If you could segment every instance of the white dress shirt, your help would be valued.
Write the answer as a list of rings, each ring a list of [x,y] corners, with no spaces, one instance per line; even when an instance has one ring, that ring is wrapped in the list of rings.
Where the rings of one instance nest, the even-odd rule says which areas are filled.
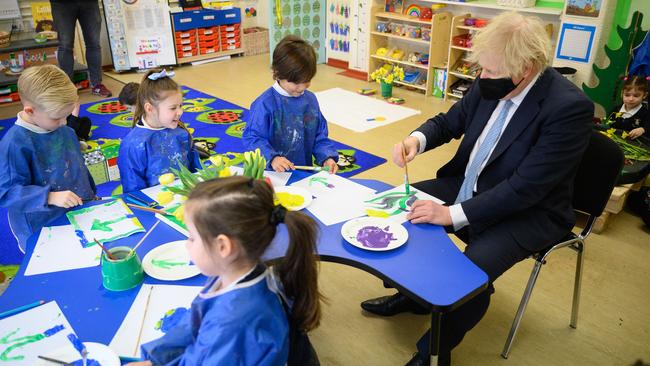
[[[487,157],[480,167],[479,175],[484,168],[489,158],[514,114],[524,99],[539,77],[539,72],[533,79],[531,83],[524,88],[521,93],[510,99],[514,105],[509,110],[498,140],[490,151]],[[469,160],[466,166],[465,175],[472,162],[476,154],[481,143],[482,143],[491,127],[495,122],[499,114],[505,105],[505,100],[500,100],[497,105],[486,124],[481,134],[475,143],[470,155]],[[468,225],[468,220],[460,203],[449,206],[450,214],[453,226],[456,231]],[[417,138],[419,142],[419,149],[418,154],[423,153],[426,147],[426,138],[424,134],[418,131],[414,131],[411,135]],[[474,185],[474,192],[478,188]]]

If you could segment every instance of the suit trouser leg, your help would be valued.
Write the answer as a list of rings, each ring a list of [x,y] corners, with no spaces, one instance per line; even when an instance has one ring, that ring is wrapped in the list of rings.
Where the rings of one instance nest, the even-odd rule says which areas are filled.
[[[466,332],[473,328],[482,318],[488,310],[491,295],[494,291],[493,283],[498,277],[515,264],[529,256],[531,252],[521,247],[510,233],[508,221],[490,227],[478,234],[465,230],[458,236],[468,244],[464,253],[467,257],[487,274],[489,279],[488,288],[455,310],[443,315],[441,325],[440,354],[445,355],[461,342]],[[455,199],[462,180],[451,178],[420,182],[413,185],[415,188],[426,192],[446,202],[452,203]],[[417,343],[418,352],[422,355],[427,355],[429,344],[429,331],[428,330]]]

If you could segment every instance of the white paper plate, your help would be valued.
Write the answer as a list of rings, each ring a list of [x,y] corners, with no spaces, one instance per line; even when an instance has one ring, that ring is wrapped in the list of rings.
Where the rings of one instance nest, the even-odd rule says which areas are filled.
[[[85,345],[88,352],[87,360],[95,360],[102,366],[120,366],[121,364],[118,355],[107,346],[99,343],[89,342],[82,343]],[[70,363],[74,363],[76,360],[81,365],[81,357],[78,351],[71,345],[43,355],[44,356]],[[56,364],[42,359],[38,359],[32,366],[51,366]]]
[[[305,189],[301,187],[293,186],[282,186],[280,187],[275,187],[274,189],[277,197],[280,198],[283,194],[287,195],[291,195],[300,196],[302,199],[302,204],[298,205],[292,205],[287,202],[280,199],[280,201],[284,207],[288,210],[293,211],[298,211],[303,209],[307,207],[311,204],[312,200],[312,196],[310,192]]]
[[[191,259],[185,245],[185,239],[164,244],[155,248],[147,253],[142,262],[144,271],[150,276],[157,279],[171,281],[180,280],[192,277],[197,275],[201,272],[196,265],[190,263]]]
[[[405,244],[408,238],[408,232],[401,224],[390,219],[374,217],[362,217],[348,221],[342,226],[341,231],[343,238],[351,244],[361,249],[373,251],[386,251],[395,249]]]

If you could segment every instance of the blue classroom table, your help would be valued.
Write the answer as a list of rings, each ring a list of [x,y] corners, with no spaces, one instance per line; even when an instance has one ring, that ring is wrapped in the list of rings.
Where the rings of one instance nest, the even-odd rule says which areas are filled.
[[[365,251],[347,243],[340,234],[342,223],[326,227],[317,219],[321,232],[317,249],[321,260],[339,263],[355,267],[373,274],[428,308],[432,311],[431,324],[432,334],[430,346],[431,365],[437,364],[441,315],[456,308],[486,288],[488,279],[486,274],[462,254],[449,238],[443,228],[439,226],[424,224],[415,225],[408,222],[404,224],[409,233],[409,238],[406,244],[392,251],[382,252]],[[0,312],[40,300],[56,300],[71,325],[81,340],[109,344],[121,324],[141,286],[122,292],[112,292],[103,288],[100,266],[25,277],[24,273],[39,235],[33,235],[29,241],[25,257],[16,276],[4,294],[0,298]],[[186,239],[183,235],[166,225],[158,225],[136,252],[141,257],[157,246],[172,241]],[[281,225],[275,240],[264,257],[271,261],[282,257],[289,241],[285,226]],[[207,278],[201,275],[190,279],[172,282],[153,279],[145,274],[144,284],[166,284],[202,286]],[[146,229],[150,228],[156,221],[153,213],[137,210],[132,210]],[[123,245],[132,247],[145,233],[139,233],[110,243],[110,247]],[[393,188],[385,183],[370,180],[355,180],[359,183],[379,191]],[[310,174],[302,172],[294,172],[288,184],[301,179]],[[64,215],[53,222],[50,226],[70,224]]]

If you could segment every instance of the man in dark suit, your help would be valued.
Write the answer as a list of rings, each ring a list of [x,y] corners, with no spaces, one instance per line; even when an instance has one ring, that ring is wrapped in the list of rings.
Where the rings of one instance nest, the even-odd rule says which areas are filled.
[[[441,325],[440,363],[450,363],[450,352],[487,311],[495,280],[516,263],[559,240],[571,230],[575,221],[571,203],[574,177],[577,167],[588,144],[594,107],[592,102],[575,86],[548,65],[550,57],[550,41],[539,19],[510,12],[495,17],[473,40],[472,58],[482,67],[481,75],[462,99],[445,114],[440,114],[428,120],[408,137],[394,146],[393,161],[403,167],[401,148],[405,146],[408,162],[419,154],[448,142],[453,138],[462,140],[454,157],[438,171],[436,179],[415,183],[414,187],[441,199],[445,205],[426,200],[415,201],[408,217],[412,223],[425,223],[443,225],[466,243],[465,254],[490,277],[488,289],[443,317]],[[423,309],[402,294],[398,294],[365,301],[361,305],[365,310],[378,315],[388,316],[407,311],[424,313]],[[418,352],[407,365],[428,365],[428,332],[418,341]]]

